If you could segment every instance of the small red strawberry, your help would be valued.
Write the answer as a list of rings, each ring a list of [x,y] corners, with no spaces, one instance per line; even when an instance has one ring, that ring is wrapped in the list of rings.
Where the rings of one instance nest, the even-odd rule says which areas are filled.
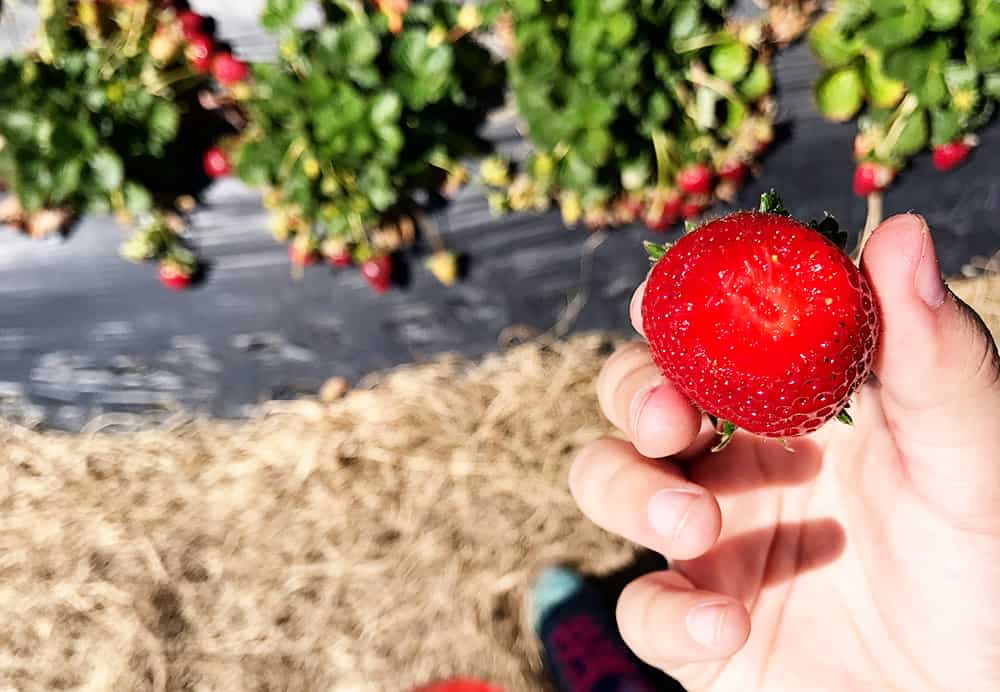
[[[747,165],[742,161],[738,159],[733,159],[723,163],[718,168],[718,174],[720,179],[738,186],[744,182],[749,172]]]
[[[181,12],[177,15],[177,19],[181,26],[185,38],[190,41],[197,37],[202,35],[204,23],[204,17],[196,12],[190,10],[186,10]]]
[[[869,283],[841,248],[828,238],[830,218],[818,226],[824,233],[787,216],[772,192],[762,206],[770,212],[738,212],[713,221],[684,236],[662,254],[648,277],[642,304],[643,327],[655,362],[669,379],[701,409],[723,421],[722,430],[730,435],[734,425],[766,437],[791,437],[812,432],[844,409],[853,391],[868,377],[879,333],[879,314]]]
[[[707,207],[707,200],[704,198],[684,198],[680,211],[682,218],[686,219],[691,219],[701,214]]]
[[[712,187],[713,175],[711,169],[705,164],[699,163],[690,165],[679,172],[677,179],[677,183],[681,190],[688,194],[710,194]]]
[[[360,271],[362,275],[366,280],[371,288],[377,293],[385,293],[390,287],[393,267],[391,257],[387,255],[382,255],[371,258],[361,263],[360,267]]]
[[[648,205],[644,219],[645,224],[649,230],[656,232],[666,231],[679,220],[683,203],[683,199],[679,194],[673,193],[662,200],[655,200]]]
[[[296,242],[289,245],[288,252],[290,262],[295,266],[300,267],[304,267],[312,265],[317,261],[317,254],[311,246]]]
[[[856,167],[853,180],[853,189],[856,195],[864,197],[884,189],[891,183],[895,176],[895,172],[887,166],[873,162],[862,162]]]
[[[192,275],[191,271],[175,262],[165,261],[159,265],[159,278],[162,284],[169,289],[175,291],[183,291],[190,287],[192,280]]]
[[[214,45],[213,41],[208,37],[201,35],[197,35],[189,39],[185,52],[186,57],[190,66],[195,72],[204,74],[209,72],[211,68]]]
[[[619,198],[614,205],[614,214],[616,222],[626,224],[631,223],[641,216],[643,212],[643,203],[641,198],[637,195],[630,195],[626,194]]]
[[[933,148],[932,157],[933,164],[938,171],[946,172],[951,170],[960,165],[967,158],[973,147],[973,143],[966,139],[956,140]]]
[[[217,146],[213,146],[206,151],[203,158],[203,167],[207,175],[211,178],[215,179],[227,176],[231,173],[231,165],[227,155],[224,150]]]
[[[227,86],[231,86],[240,83],[247,79],[250,71],[247,63],[235,57],[228,51],[224,51],[215,54],[213,58],[211,67],[213,76],[221,83]]]

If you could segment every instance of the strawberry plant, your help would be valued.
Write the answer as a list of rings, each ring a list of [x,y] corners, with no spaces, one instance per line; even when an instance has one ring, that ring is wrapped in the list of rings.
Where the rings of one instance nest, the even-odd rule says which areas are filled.
[[[565,0],[510,0],[510,13],[501,26],[508,43],[510,80],[533,152],[516,164],[498,157],[484,161],[479,174],[492,191],[490,202],[495,211],[544,210],[557,203],[568,226],[581,221],[591,229],[643,219],[651,229],[667,229],[684,216],[696,216],[720,199],[732,199],[756,160],[773,138],[772,76],[768,65],[767,24],[759,20],[724,21],[725,0],[627,3],[622,0],[597,3],[578,3]]]
[[[774,192],[763,195],[759,211],[735,213],[716,219],[681,237],[672,247],[646,244],[655,265],[649,274],[641,305],[643,327],[654,361],[671,381],[702,410],[716,418],[724,446],[737,427],[765,437],[788,438],[812,432],[834,417],[848,424],[847,406],[851,395],[868,377],[879,338],[879,311],[866,278],[843,250],[846,237],[832,217],[806,224],[791,217]]]
[[[827,70],[817,83],[815,94],[819,109],[829,119],[846,122],[861,113],[854,151],[858,164],[854,187],[856,194],[867,195],[884,189],[913,156],[930,147],[936,169],[951,170],[965,159],[976,142],[975,132],[990,119],[1000,96],[1000,4],[990,0],[838,0],[811,30],[808,42]]]
[[[265,205],[272,211],[274,237],[297,246],[296,257],[320,251],[332,266],[357,265],[377,292],[387,289],[391,265],[385,257],[414,245],[416,234],[414,219],[422,199],[454,191],[467,177],[462,158],[489,150],[477,133],[488,111],[502,100],[504,70],[471,35],[481,20],[477,9],[439,0],[423,3],[336,1],[322,3],[326,21],[318,28],[300,32],[291,24],[303,3],[292,0],[270,0],[262,18],[265,26],[281,35],[279,62],[254,66],[253,90],[242,103],[250,123],[234,152],[234,170],[246,183],[264,190]],[[450,280],[447,270],[434,273]]]
[[[205,110],[198,96],[217,91],[213,78],[198,71],[189,55],[192,38],[209,42],[208,55],[215,55],[215,42],[181,20],[185,14],[197,17],[177,4],[152,0],[85,1],[48,0],[39,4],[42,22],[34,51],[0,60],[0,186],[10,194],[0,204],[0,219],[37,237],[63,231],[82,213],[113,213],[126,224],[140,226],[139,236],[122,249],[127,258],[157,260],[192,274],[197,260],[183,244],[175,200],[192,192],[191,181],[198,178],[202,156],[229,127],[219,113]],[[231,64],[227,64],[227,77],[236,73]]]

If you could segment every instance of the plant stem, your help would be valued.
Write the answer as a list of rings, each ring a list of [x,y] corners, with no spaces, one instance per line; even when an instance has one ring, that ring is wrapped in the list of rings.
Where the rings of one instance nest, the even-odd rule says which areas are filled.
[[[857,245],[851,256],[854,261],[859,264],[864,247],[870,237],[873,230],[881,223],[883,212],[883,198],[881,190],[868,195],[867,200],[868,207],[865,225],[862,231]]]
[[[711,89],[728,100],[739,103],[745,107],[743,101],[738,94],[729,83],[710,74],[699,62],[694,62],[687,76],[689,81],[693,84]]]
[[[883,159],[888,157],[891,153],[907,124],[907,118],[915,111],[919,104],[917,97],[911,93],[906,96],[900,104],[897,110],[896,115],[885,138],[876,147],[874,152],[877,158]]]
[[[668,180],[669,164],[667,149],[667,143],[665,133],[661,130],[657,129],[652,134],[652,139],[656,161],[657,171],[657,186],[661,188],[665,187]]]
[[[674,44],[674,50],[678,53],[684,53],[699,50],[707,47],[716,45],[723,41],[727,36],[725,32],[715,32],[711,33],[694,36]]]

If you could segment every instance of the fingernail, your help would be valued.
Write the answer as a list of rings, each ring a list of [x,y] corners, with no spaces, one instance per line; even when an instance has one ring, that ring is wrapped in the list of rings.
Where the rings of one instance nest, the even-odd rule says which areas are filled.
[[[690,513],[696,501],[702,493],[700,489],[695,487],[681,487],[660,490],[650,498],[647,507],[647,515],[650,526],[658,535],[673,541],[680,535],[687,522]]]
[[[730,604],[725,601],[715,601],[698,605],[691,609],[686,618],[686,624],[689,634],[695,641],[703,646],[710,648],[716,647],[721,640],[722,629]]]
[[[932,238],[925,221],[920,217],[922,227],[922,241],[918,264],[914,276],[914,284],[916,292],[929,307],[936,308],[943,304],[946,297],[946,288],[942,278]]]
[[[643,409],[651,396],[656,389],[662,382],[662,378],[657,378],[656,380],[641,388],[637,391],[629,405],[629,427],[633,442],[637,437],[638,425]]]

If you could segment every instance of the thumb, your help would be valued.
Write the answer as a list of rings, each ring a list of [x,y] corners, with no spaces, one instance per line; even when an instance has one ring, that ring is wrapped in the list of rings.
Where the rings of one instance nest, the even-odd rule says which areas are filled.
[[[873,233],[863,252],[862,267],[881,306],[883,336],[873,369],[879,381],[883,410],[912,481],[935,496],[952,508],[975,513],[990,503],[994,514],[1000,506],[1000,428],[994,419],[1000,410],[1000,369],[996,345],[979,316],[949,291],[943,282],[930,231],[922,216],[904,213],[887,219]]]

